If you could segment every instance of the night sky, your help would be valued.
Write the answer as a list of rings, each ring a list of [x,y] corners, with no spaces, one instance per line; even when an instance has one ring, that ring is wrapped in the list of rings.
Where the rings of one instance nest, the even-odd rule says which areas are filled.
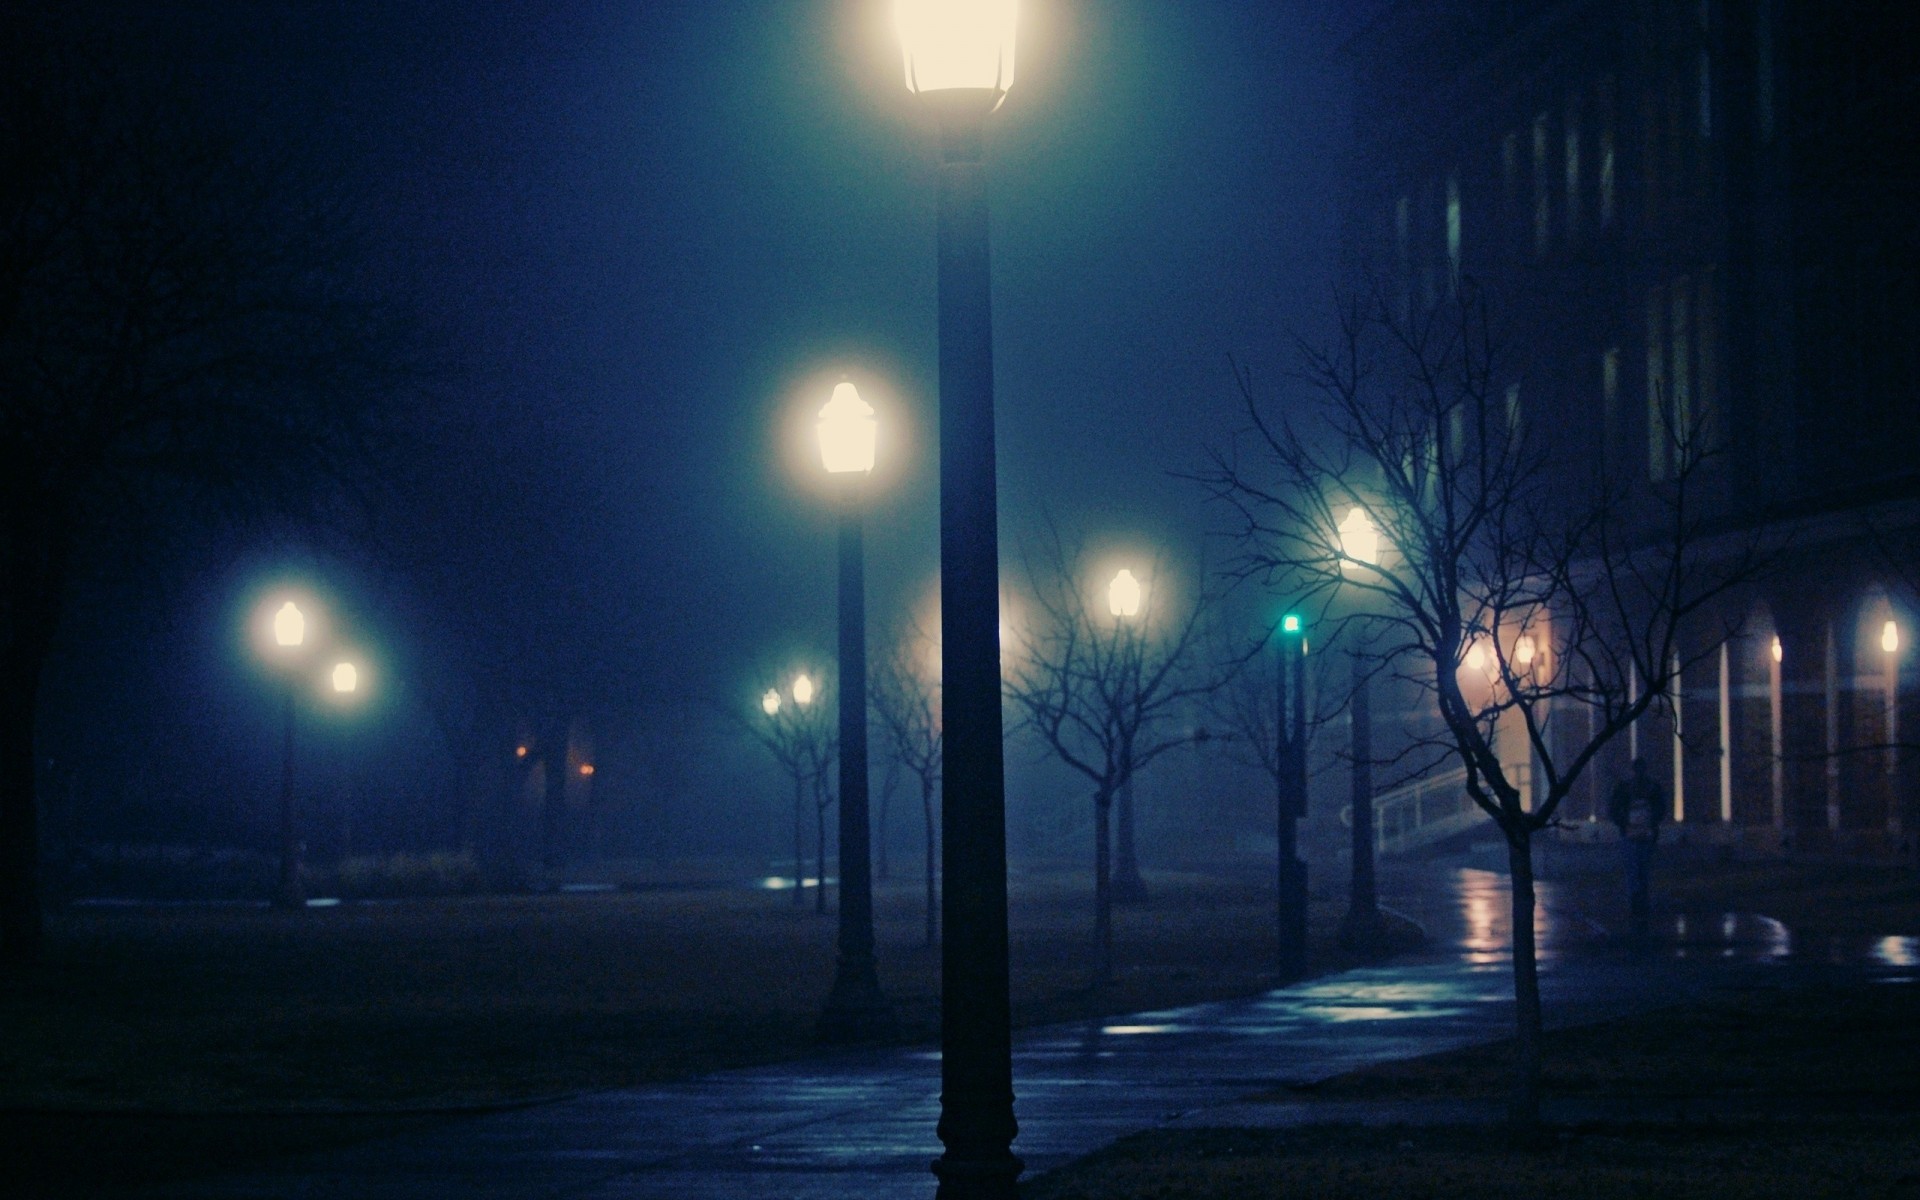
[[[813,415],[843,371],[879,409],[884,432],[868,540],[870,625],[877,639],[936,583],[934,169],[932,127],[907,94],[884,0],[514,3],[402,0],[374,5],[221,1],[120,17],[155,55],[234,110],[323,146],[368,187],[395,281],[421,295],[458,361],[475,433],[508,444],[538,428],[557,469],[601,492],[612,556],[600,586],[631,587],[657,639],[651,683],[665,700],[751,696],[757,670],[809,651],[831,655],[834,606],[831,519],[809,434]],[[1347,115],[1334,51],[1357,18],[1306,3],[1032,2],[1024,5],[1016,84],[989,131],[1003,546],[1010,556],[1041,513],[1098,541],[1124,540],[1199,562],[1207,516],[1198,487],[1169,473],[1194,468],[1240,424],[1229,356],[1277,390],[1293,332],[1313,327],[1336,267],[1333,209]],[[240,603],[237,591],[175,620],[203,621]],[[268,555],[242,547],[227,591]]]

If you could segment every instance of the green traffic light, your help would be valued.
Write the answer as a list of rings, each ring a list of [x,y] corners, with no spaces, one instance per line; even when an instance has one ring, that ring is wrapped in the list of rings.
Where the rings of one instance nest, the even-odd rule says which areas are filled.
[[[1299,615],[1290,613],[1283,616],[1281,624],[1282,632],[1292,634],[1302,632],[1302,621]]]

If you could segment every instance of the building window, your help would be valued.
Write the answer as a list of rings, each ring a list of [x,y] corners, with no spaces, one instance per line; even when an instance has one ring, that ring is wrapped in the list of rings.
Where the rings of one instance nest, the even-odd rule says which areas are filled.
[[[1415,256],[1419,265],[1420,285],[1420,304],[1424,310],[1432,310],[1439,298],[1435,277],[1436,272],[1434,219],[1437,210],[1434,182],[1430,179],[1421,184],[1416,210]]]
[[[1544,256],[1550,246],[1551,224],[1551,211],[1549,173],[1549,114],[1542,112],[1535,119],[1532,129],[1533,240],[1535,257]]]
[[[1574,242],[1579,237],[1582,206],[1581,189],[1581,133],[1578,100],[1576,96],[1568,101],[1564,134],[1565,220],[1569,243]]]
[[[1666,324],[1664,292],[1660,287],[1649,290],[1646,305],[1646,410],[1648,442],[1648,476],[1657,482],[1668,478],[1671,457],[1670,422],[1666,405],[1667,393],[1664,347]]]
[[[1521,385],[1516,382],[1508,385],[1505,392],[1504,403],[1507,437],[1510,444],[1517,445],[1522,436],[1522,398]]]
[[[1511,213],[1518,201],[1518,134],[1509,131],[1502,139],[1500,147],[1502,183],[1502,202],[1507,212]]]
[[[1695,323],[1698,363],[1697,393],[1698,397],[1698,422],[1704,448],[1712,448],[1717,438],[1718,403],[1717,352],[1719,335],[1715,270],[1710,264],[1703,271],[1699,286]]]
[[[1445,237],[1449,272],[1447,284],[1448,296],[1454,295],[1461,272],[1462,212],[1458,174],[1449,174],[1446,185]]]
[[[1602,441],[1601,454],[1603,464],[1614,460],[1617,453],[1619,422],[1619,379],[1620,349],[1615,345],[1605,350],[1601,356],[1602,428]]]
[[[1671,289],[1671,332],[1670,362],[1668,367],[1673,433],[1672,441],[1676,459],[1684,452],[1693,449],[1694,419],[1691,362],[1692,336],[1692,300],[1690,282],[1683,276],[1674,282]]]
[[[1615,213],[1616,156],[1614,132],[1609,126],[1600,132],[1598,180],[1599,224],[1604,228],[1612,224]]]

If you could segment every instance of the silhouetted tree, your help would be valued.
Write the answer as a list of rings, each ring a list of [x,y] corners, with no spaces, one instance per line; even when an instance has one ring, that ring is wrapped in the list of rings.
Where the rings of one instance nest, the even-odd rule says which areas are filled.
[[[794,905],[802,904],[805,873],[805,816],[811,796],[819,828],[818,910],[824,911],[824,812],[831,801],[820,798],[828,793],[826,778],[838,747],[832,707],[817,690],[803,704],[770,680],[761,695],[773,700],[773,712],[767,712],[764,703],[745,716],[732,714],[743,723],[750,735],[770,752],[792,783],[795,827],[794,856]]]
[[[333,526],[355,517],[382,401],[404,377],[411,330],[370,279],[352,197],[331,174],[307,169],[283,140],[269,147],[207,114],[180,91],[143,80],[102,45],[41,44],[40,28],[9,22],[9,63],[0,80],[0,546],[0,954],[17,959],[35,955],[41,939],[34,760],[37,706],[45,667],[85,565],[140,545],[146,520]]]
[[[1532,843],[1603,747],[1667,697],[1675,672],[1714,652],[1730,630],[1698,627],[1718,597],[1753,577],[1759,564],[1750,542],[1730,538],[1708,547],[1699,492],[1710,449],[1705,425],[1663,429],[1672,468],[1656,486],[1610,478],[1603,461],[1556,459],[1510,401],[1481,296],[1464,280],[1454,301],[1408,319],[1379,294],[1340,303],[1340,334],[1329,348],[1301,345],[1302,375],[1317,404],[1292,418],[1239,379],[1258,449],[1248,461],[1219,454],[1208,478],[1239,518],[1244,555],[1238,572],[1324,607],[1319,626],[1345,641],[1367,675],[1385,675],[1424,694],[1438,715],[1437,733],[1416,742],[1434,765],[1450,756],[1465,765],[1467,793],[1500,829],[1508,849],[1518,1054],[1511,1120],[1529,1130],[1538,1119],[1541,1017],[1535,942]],[[1340,532],[1357,510],[1380,536],[1377,554],[1358,552]]]
[[[919,785],[923,822],[925,854],[925,944],[931,947],[938,941],[937,859],[938,795],[942,761],[941,691],[935,642],[915,625],[894,641],[892,652],[881,659],[870,685],[871,701],[893,760],[911,774]]]
[[[1212,690],[1218,679],[1196,668],[1202,617],[1208,606],[1204,593],[1178,599],[1174,573],[1160,563],[1146,569],[1138,612],[1122,617],[1109,612],[1108,580],[1089,577],[1092,566],[1079,546],[1068,546],[1050,524],[1041,543],[1025,556],[1026,577],[1036,610],[1033,624],[1019,632],[1019,646],[1009,655],[1006,688],[1022,718],[1022,726],[1038,736],[1054,756],[1092,782],[1095,819],[1095,982],[1110,982],[1113,969],[1112,929],[1113,877],[1110,816],[1115,801],[1137,773],[1167,751],[1192,740],[1186,729],[1174,730],[1174,720],[1191,700]]]

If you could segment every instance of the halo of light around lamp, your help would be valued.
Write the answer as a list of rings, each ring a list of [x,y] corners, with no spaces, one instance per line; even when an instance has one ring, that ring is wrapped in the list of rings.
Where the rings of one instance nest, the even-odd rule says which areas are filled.
[[[916,94],[962,90],[990,93],[995,107],[1013,83],[1018,0],[895,0],[894,15],[903,50],[906,86]]]
[[[861,398],[852,382],[842,381],[836,385],[829,401],[821,410],[817,424],[817,431],[824,467],[830,474],[871,473],[876,458],[877,424],[873,407]]]

